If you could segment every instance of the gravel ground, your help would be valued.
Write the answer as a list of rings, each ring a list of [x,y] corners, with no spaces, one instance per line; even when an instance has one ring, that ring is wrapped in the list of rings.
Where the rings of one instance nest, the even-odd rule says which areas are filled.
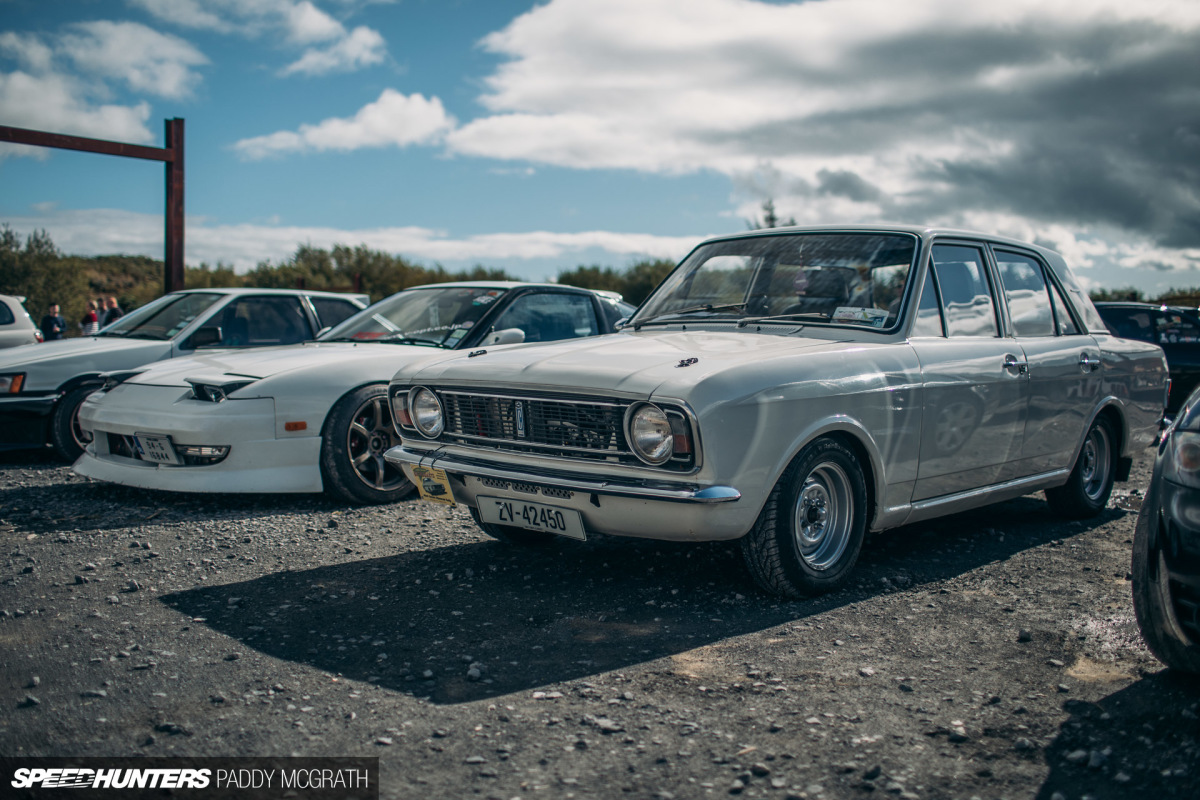
[[[1200,685],[1166,672],[1146,651],[1134,624],[1127,575],[1134,522],[1153,452],[1147,451],[1104,515],[1085,523],[1057,523],[1037,495],[884,534],[869,540],[851,588],[810,602],[778,602],[752,587],[734,544],[684,545],[606,538],[529,550],[512,550],[478,533],[465,512],[414,502],[359,510],[315,496],[188,496],[127,489],[80,479],[42,454],[0,454],[0,755],[363,755],[380,757],[385,798],[636,798],[771,797],[1028,798],[1195,797],[1200,783]]]

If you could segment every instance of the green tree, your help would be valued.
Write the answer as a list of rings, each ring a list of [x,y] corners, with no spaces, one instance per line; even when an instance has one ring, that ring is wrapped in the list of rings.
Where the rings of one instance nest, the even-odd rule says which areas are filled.
[[[752,230],[761,229],[767,229],[785,226],[792,226],[796,225],[796,221],[794,217],[790,217],[786,219],[782,219],[777,215],[773,199],[769,198],[762,203],[763,216],[761,220],[754,218],[747,222],[748,228]]]

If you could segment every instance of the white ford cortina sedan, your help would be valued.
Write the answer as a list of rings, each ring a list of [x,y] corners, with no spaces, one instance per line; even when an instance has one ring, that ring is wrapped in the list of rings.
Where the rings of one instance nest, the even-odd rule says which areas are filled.
[[[191,492],[327,492],[354,503],[381,503],[400,499],[413,489],[401,470],[385,463],[383,453],[397,442],[386,393],[388,379],[403,365],[449,349],[520,342],[544,342],[606,333],[635,310],[617,295],[557,285],[504,282],[445,283],[413,288],[380,301],[312,341],[292,346],[178,359],[144,370],[110,374],[103,390],[91,396],[79,412],[80,425],[92,441],[73,469],[80,475],[136,487]]]
[[[466,505],[486,534],[511,543],[607,534],[674,540],[740,540],[747,569],[765,590],[790,598],[815,594],[841,586],[857,559],[866,534],[1044,490],[1052,509],[1068,517],[1086,517],[1103,511],[1115,480],[1127,479],[1132,455],[1154,441],[1166,397],[1166,366],[1160,348],[1111,336],[1058,253],[1010,239],[930,227],[848,227],[763,230],[705,241],[686,258],[617,334],[535,348],[478,349],[404,366],[388,389],[402,442],[385,457],[405,470],[428,500]]]

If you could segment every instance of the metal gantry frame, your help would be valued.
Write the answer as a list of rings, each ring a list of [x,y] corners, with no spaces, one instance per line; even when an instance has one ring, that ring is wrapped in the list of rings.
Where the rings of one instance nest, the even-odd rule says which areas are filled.
[[[183,289],[185,284],[184,245],[184,118],[165,119],[165,147],[160,148],[32,130],[0,125],[0,142],[73,150],[165,162],[165,196],[164,291],[169,292]]]

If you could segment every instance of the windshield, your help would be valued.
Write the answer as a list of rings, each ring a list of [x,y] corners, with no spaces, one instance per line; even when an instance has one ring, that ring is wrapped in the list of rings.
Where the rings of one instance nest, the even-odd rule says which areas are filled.
[[[917,251],[917,237],[904,234],[858,233],[795,233],[715,242],[697,249],[676,269],[640,309],[632,321],[635,328],[648,324],[666,324],[692,320],[745,320],[757,322],[852,325],[880,329],[892,328],[899,319],[906,281]]]
[[[352,317],[320,337],[318,341],[382,341],[454,348],[507,290],[481,287],[432,287],[405,291],[385,299]]]
[[[175,337],[194,320],[225,295],[217,293],[182,293],[166,295],[124,316],[101,331],[99,335],[160,340],[167,340]]]

